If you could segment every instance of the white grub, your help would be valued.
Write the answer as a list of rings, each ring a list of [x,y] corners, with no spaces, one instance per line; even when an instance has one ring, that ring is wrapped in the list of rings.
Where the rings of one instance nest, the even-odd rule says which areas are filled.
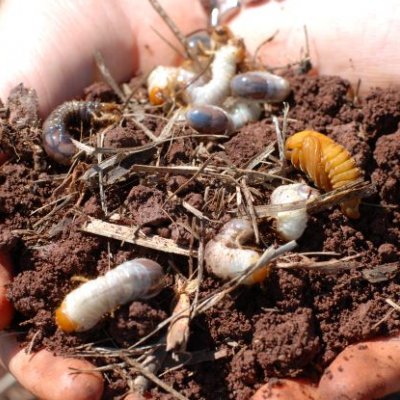
[[[162,288],[164,274],[161,266],[157,263],[151,260],[143,258],[140,258],[128,261],[121,264],[104,275],[83,284],[68,294],[64,299],[61,305],[56,311],[56,322],[59,328],[67,332],[80,331],[85,331],[95,326],[104,314],[111,312],[117,307],[135,299],[144,299],[149,298],[157,294]]]
[[[259,103],[242,99],[238,99],[229,107],[225,110],[221,107],[209,105],[204,105],[194,106],[187,111],[186,116],[186,120],[189,126],[201,133],[218,134],[229,134],[239,129],[248,123],[259,120],[262,110],[261,106]]]
[[[232,96],[241,97],[260,101],[273,102],[280,102],[286,99],[290,92],[291,91],[289,83],[285,78],[263,71],[250,71],[234,76],[230,84]]]
[[[300,209],[288,211],[278,212],[276,216],[276,230],[283,239],[288,241],[295,240],[301,237],[307,225],[309,216],[305,207]],[[292,203],[316,198],[319,196],[319,192],[315,189],[303,183],[297,183],[293,184],[285,185],[280,186],[273,191],[271,195],[271,204],[276,205],[288,204]]]
[[[170,98],[174,87],[176,86],[176,81],[179,69],[178,67],[158,66],[152,70],[147,79],[147,83],[149,99],[152,104],[156,105],[160,105]]]
[[[194,88],[191,84],[187,89],[187,94],[190,100],[189,103],[196,105],[219,105],[226,99],[229,94],[230,88],[230,82],[236,72],[237,63],[240,62],[243,55],[243,48],[237,45],[231,44],[227,44],[216,50],[214,58],[211,67],[211,79],[205,84]]]
[[[234,130],[238,130],[245,125],[250,122],[255,122],[259,120],[261,115],[262,109],[261,104],[257,102],[251,101],[244,99],[237,99],[231,106],[226,109],[231,118]]]
[[[224,225],[216,236],[206,244],[205,248],[204,259],[208,267],[214,275],[225,280],[231,279],[240,275],[245,271],[256,263],[260,259],[260,254],[256,251],[242,248],[241,244],[252,238],[254,234],[251,221],[243,219],[233,219]],[[262,281],[268,275],[269,269],[263,268],[258,271],[248,277],[243,283],[249,285]]]
[[[161,105],[174,98],[175,95],[182,91],[182,96],[186,102],[188,100],[188,95],[185,89],[186,87],[190,86],[191,90],[205,84],[205,77],[190,69],[189,64],[186,68],[182,67],[160,66],[154,68],[147,78],[147,84],[149,100],[154,105]]]

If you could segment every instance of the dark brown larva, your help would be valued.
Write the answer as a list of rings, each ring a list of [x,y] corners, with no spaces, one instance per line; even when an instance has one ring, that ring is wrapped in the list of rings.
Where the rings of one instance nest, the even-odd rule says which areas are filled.
[[[360,178],[362,174],[348,151],[342,146],[326,136],[318,132],[310,130],[306,130],[293,135],[286,140],[285,147],[285,154],[287,159],[289,159],[296,168],[300,169],[310,177],[318,187],[326,191],[330,191],[336,189]],[[360,217],[359,210],[360,199],[353,199],[341,203],[342,212],[350,218],[356,219]]]
[[[107,114],[107,122],[117,122],[121,118],[117,104],[96,102],[74,101],[70,101],[64,103],[58,107],[48,116],[43,125],[42,141],[44,149],[49,156],[60,164],[69,165],[73,156],[76,152],[76,148],[72,142],[69,130],[72,125],[79,126],[79,124],[87,125],[91,125],[96,121],[96,117],[101,118],[101,114]]]

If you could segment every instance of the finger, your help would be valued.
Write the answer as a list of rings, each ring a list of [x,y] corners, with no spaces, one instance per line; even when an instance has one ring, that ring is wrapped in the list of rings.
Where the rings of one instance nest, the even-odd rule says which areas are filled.
[[[320,74],[338,75],[350,80],[354,85],[361,78],[361,90],[365,91],[374,86],[387,86],[391,84],[400,84],[400,54],[397,50],[397,38],[400,33],[400,26],[397,22],[400,16],[400,3],[396,0],[389,0],[379,5],[379,13],[374,2],[340,0],[333,2],[322,2],[318,0],[305,0],[300,2],[295,0],[271,1],[261,6],[244,9],[230,25],[236,34],[245,38],[245,42],[252,55],[258,45],[278,31],[273,40],[263,46],[260,51],[261,61],[271,67],[282,66],[300,59],[300,51],[306,47],[304,28],[307,27],[311,59]]]
[[[101,398],[103,390],[103,380],[100,373],[92,371],[94,365],[84,360],[80,360],[55,356],[50,352],[45,349],[33,354],[27,354],[24,350],[20,350],[18,344],[11,335],[4,334],[0,339],[0,358],[17,380],[29,391],[41,399],[46,400],[96,400]],[[90,372],[77,373],[76,370],[82,370]]]
[[[256,392],[252,398],[252,400],[266,400],[264,399],[273,400],[317,400],[318,398],[317,387],[310,382],[311,381],[296,379],[297,380],[285,379],[280,380],[273,380],[264,385]]]
[[[6,285],[11,282],[12,278],[12,267],[10,255],[5,251],[0,251],[0,330],[7,328],[11,322],[13,315],[13,308],[11,302],[7,299],[6,294],[7,290]]]
[[[319,389],[321,398],[326,399],[337,400],[347,398],[354,400],[369,400],[382,397],[392,393],[400,391],[400,337],[395,339],[379,340],[367,342],[347,347],[333,362],[324,374],[320,382]]]
[[[176,53],[160,39],[153,29],[157,30],[162,36],[176,44],[176,40],[164,23],[147,1],[139,0],[89,0],[81,2],[64,2],[49,0],[39,0],[34,2],[22,2],[6,1],[1,3],[0,24],[0,54],[8,54],[3,60],[0,72],[0,98],[5,99],[11,88],[22,82],[27,86],[35,88],[38,93],[41,113],[45,115],[57,105],[74,96],[80,95],[84,87],[92,83],[95,75],[94,57],[95,51],[100,51],[114,78],[118,81],[126,80],[139,71],[146,71],[157,63],[169,64],[176,60]],[[200,5],[200,1],[183,2],[179,0],[163,0],[162,4],[184,33],[205,26],[205,16]]]

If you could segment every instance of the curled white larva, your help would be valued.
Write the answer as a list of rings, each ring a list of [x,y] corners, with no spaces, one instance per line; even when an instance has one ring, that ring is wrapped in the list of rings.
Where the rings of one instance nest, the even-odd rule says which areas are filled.
[[[229,134],[239,129],[249,122],[257,121],[260,117],[262,110],[261,106],[259,103],[242,99],[238,99],[229,107],[225,110],[221,107],[209,105],[204,105],[194,106],[189,109],[186,114],[186,120],[189,126],[201,133],[224,134]]]
[[[223,279],[232,279],[241,274],[256,263],[260,259],[260,255],[257,251],[243,248],[240,245],[250,239],[253,235],[253,229],[250,221],[242,219],[233,219],[224,225],[216,236],[206,244],[205,248],[204,259],[208,267],[213,274]],[[249,285],[262,281],[269,273],[269,267],[265,266],[248,277],[243,283]]]
[[[232,105],[227,108],[227,111],[231,118],[233,126],[235,130],[239,129],[248,123],[258,121],[260,118],[262,110],[261,104],[257,102],[251,101],[244,99],[236,99]]]
[[[211,78],[205,85],[194,87],[191,84],[187,89],[187,94],[190,100],[189,103],[196,105],[219,105],[225,100],[229,93],[230,87],[229,89],[230,82],[236,72],[237,63],[240,62],[243,56],[243,48],[233,44],[227,44],[216,50],[214,58],[211,67]]]
[[[163,281],[163,271],[161,266],[157,263],[151,260],[142,258],[127,261],[121,264],[104,275],[83,284],[68,294],[64,299],[61,305],[56,311],[56,322],[59,328],[67,332],[80,331],[85,331],[96,325],[103,315],[114,310],[118,306],[126,303],[135,299],[145,299],[156,295],[162,287]]]
[[[154,105],[159,105],[163,104],[166,100],[170,98],[173,89],[176,85],[177,76],[180,68],[176,67],[158,66],[152,70],[147,79],[147,85],[149,98],[150,102]]]
[[[154,105],[162,105],[167,101],[172,99],[176,94],[180,93],[184,101],[189,101],[186,87],[190,87],[192,90],[197,87],[204,85],[206,81],[205,77],[189,69],[181,67],[175,67],[157,66],[148,76],[147,82],[149,101]]]
[[[288,241],[295,240],[301,237],[307,225],[308,219],[308,214],[306,208],[300,208],[300,209],[278,212],[276,215],[276,230],[283,239]],[[296,183],[294,184],[284,185],[280,186],[273,191],[271,195],[271,204],[275,205],[288,204],[311,199],[319,197],[319,192],[315,189],[303,183]]]
[[[250,71],[234,76],[230,83],[231,92],[233,96],[242,97],[259,101],[274,102],[280,102],[286,99],[290,92],[290,86],[288,81],[282,77],[263,71]]]

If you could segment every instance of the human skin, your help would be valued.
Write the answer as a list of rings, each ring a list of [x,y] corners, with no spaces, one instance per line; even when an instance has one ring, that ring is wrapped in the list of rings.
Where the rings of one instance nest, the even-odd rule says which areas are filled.
[[[35,0],[30,1],[4,0],[0,5],[0,54],[4,55],[0,70],[0,98],[5,100],[10,89],[21,82],[36,89],[39,97],[41,114],[44,118],[53,108],[64,101],[80,94],[84,87],[91,83],[96,74],[92,54],[99,49],[112,74],[120,82],[139,72],[146,72],[155,65],[174,63],[178,57],[153,31],[152,27],[173,42],[173,36],[145,0],[77,0],[73,1]],[[261,5],[245,9],[229,23],[236,34],[244,38],[249,51],[253,52],[260,42],[279,30],[273,41],[263,46],[259,54],[262,61],[272,67],[286,64],[300,59],[300,48],[305,46],[303,26],[307,26],[311,58],[315,68],[322,74],[337,74],[356,83],[358,79],[362,80],[361,93],[372,86],[386,86],[400,83],[399,57],[396,40],[399,36],[400,5],[394,0],[387,0],[384,5],[360,0],[327,2],[316,0],[266,1]],[[68,359],[56,358],[59,375],[56,379],[46,367],[51,354],[44,350],[33,357],[24,356],[24,350],[18,350],[14,341],[7,335],[0,337],[0,358],[26,387],[41,398],[54,399],[59,377],[67,379],[70,375]],[[206,25],[206,17],[197,1],[166,0],[161,2],[178,26],[186,33]],[[335,399],[341,393],[351,392],[352,387],[336,385],[338,378],[328,382],[322,378],[319,388],[304,389],[318,396],[320,391],[326,398]],[[86,381],[83,374],[82,379],[71,380],[62,396],[64,400],[76,399],[76,392],[81,393]],[[389,391],[397,390],[392,383],[395,378],[399,381],[400,365],[392,364],[394,374],[382,377]],[[95,400],[102,389],[102,382],[96,377],[90,381],[92,385],[85,393]],[[360,380],[354,380],[365,389],[363,400],[373,399],[376,393]],[[387,346],[389,351],[397,351],[398,341],[377,341]],[[364,353],[384,362],[379,353],[369,346]],[[49,384],[39,393],[36,379],[38,375]],[[347,375],[358,377],[358,366],[348,366]],[[10,276],[0,273],[0,286],[5,285],[2,276]],[[280,394],[291,398],[290,390]],[[366,372],[372,365],[366,363]],[[5,271],[1,263],[0,270]]]

